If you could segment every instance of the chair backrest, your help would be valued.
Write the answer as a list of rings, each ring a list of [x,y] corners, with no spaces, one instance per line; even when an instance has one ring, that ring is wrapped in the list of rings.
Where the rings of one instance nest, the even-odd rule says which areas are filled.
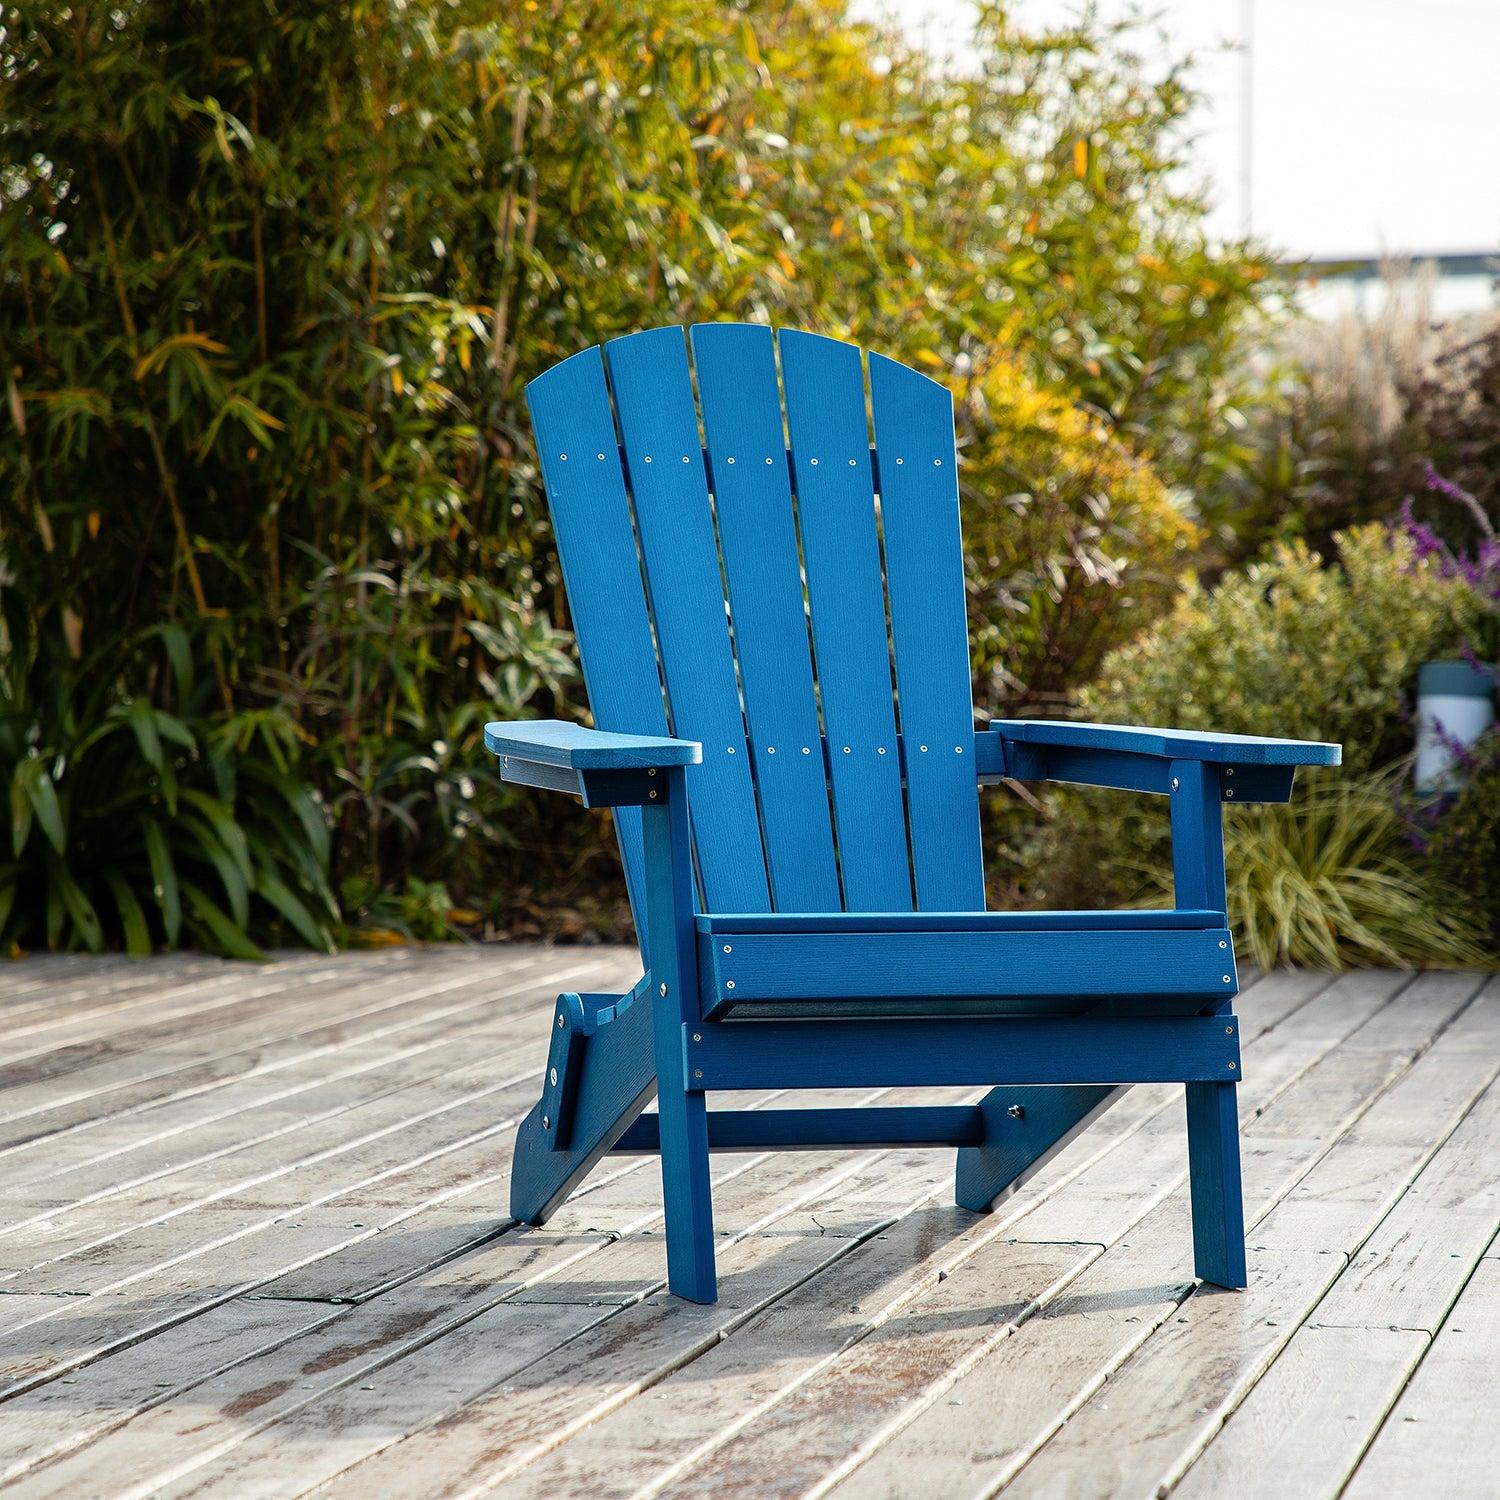
[[[682,327],[646,330],[573,355],[530,383],[528,398],[593,716],[602,729],[701,740],[703,762],[687,772],[702,909],[713,912],[983,910],[984,898],[952,403],[946,388],[901,364],[871,353],[868,392],[860,349],[822,336],[744,324],[704,324],[691,329],[692,370]],[[640,814],[623,808],[616,815],[638,931],[642,929]]]

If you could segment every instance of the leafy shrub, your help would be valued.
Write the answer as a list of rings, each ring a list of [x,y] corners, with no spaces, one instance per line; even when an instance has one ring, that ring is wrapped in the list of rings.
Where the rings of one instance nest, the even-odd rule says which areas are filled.
[[[1484,924],[1466,881],[1483,862],[1480,839],[1494,835],[1500,800],[1490,786],[1487,810],[1470,815],[1478,840],[1455,841],[1453,857],[1440,861],[1425,859],[1412,832],[1403,786],[1409,762],[1353,778],[1334,772],[1306,776],[1290,804],[1225,808],[1225,855],[1229,911],[1241,956],[1262,967],[1288,963],[1332,967],[1372,964],[1403,966],[1489,964]],[[1070,788],[1059,798],[1038,859],[1058,865],[1067,884],[1054,899],[1073,905],[1170,903],[1172,892],[1169,832],[1161,799]]]
[[[331,949],[336,908],[327,878],[329,843],[325,811],[295,777],[300,746],[289,721],[277,713],[206,717],[201,706],[206,684],[195,673],[186,634],[167,626],[140,640],[137,660],[110,663],[89,656],[76,665],[30,654],[13,632],[0,629],[0,779],[9,790],[9,857],[0,860],[0,952],[31,946],[98,951],[111,944],[137,955],[185,941],[231,957],[260,958],[255,936]],[[178,713],[119,690],[131,667],[146,681],[165,656],[157,690],[181,707]]]
[[[348,924],[340,930],[340,941],[355,947],[377,947],[413,941],[436,942],[464,936],[468,928],[478,920],[478,913],[455,906],[443,884],[410,879],[404,892],[384,890],[366,876],[352,876],[344,882],[340,893]]]
[[[1112,435],[1097,415],[1031,382],[1013,360],[995,358],[967,379],[958,396],[972,660],[977,708],[995,715],[1062,700],[1077,683],[1093,677],[1107,653],[1127,641],[1178,594],[1184,559],[1202,534],[1173,502],[1160,476]]]
[[[1451,653],[1478,620],[1484,605],[1462,577],[1448,576],[1430,559],[1417,559],[1410,539],[1371,524],[1337,536],[1338,566],[1329,567],[1301,543],[1283,544],[1265,561],[1224,579],[1212,590],[1194,588],[1156,627],[1106,661],[1098,681],[1081,695],[1081,718],[1343,742],[1345,771],[1358,774],[1406,752],[1410,735],[1405,698],[1422,662]]]
[[[1450,653],[1472,628],[1484,605],[1462,576],[1449,576],[1435,558],[1418,559],[1410,537],[1369,525],[1339,535],[1337,566],[1328,567],[1301,543],[1283,544],[1267,561],[1225,578],[1213,589],[1194,587],[1164,619],[1106,661],[1098,681],[1081,695],[1080,719],[1342,742],[1345,779],[1355,782],[1409,752],[1412,732],[1406,697],[1421,662]],[[1144,871],[1169,859],[1167,816],[1158,799],[1069,790],[1055,796],[1045,837],[1030,862],[1036,873],[1031,898],[1059,905],[1087,905],[1139,896]],[[1303,774],[1298,797],[1317,786],[1318,776]],[[1287,810],[1273,807],[1264,814],[1272,823]]]
[[[253,777],[234,773],[243,714],[279,713],[331,818],[333,884],[393,896],[438,884],[488,917],[525,881],[537,909],[587,905],[613,867],[598,818],[495,782],[478,740],[485,717],[581,712],[581,695],[523,401],[524,383],[563,355],[618,332],[675,320],[748,317],[847,335],[930,367],[1007,348],[1027,380],[1094,411],[1177,487],[1220,445],[1237,334],[1271,293],[1258,254],[1209,242],[1172,166],[1192,90],[1133,54],[1129,32],[1095,18],[1032,34],[997,4],[983,7],[983,67],[961,76],[823,0],[628,0],[497,7],[489,0],[257,0],[221,7],[140,0],[127,6],[11,7],[0,68],[0,344],[6,356],[0,436],[0,596],[64,649],[39,662],[28,732],[55,756],[79,742],[65,718],[82,662],[118,664],[88,708],[95,722],[144,702],[187,723],[203,794],[243,811]],[[1059,407],[1019,429],[1055,429],[1069,457],[1056,499],[1044,481],[1045,439],[1005,491],[1034,495],[1036,556],[1002,556],[1005,584],[977,586],[1032,632],[1015,657],[991,648],[1008,693],[1037,666],[1040,693],[1089,668],[1112,640],[1103,600],[1146,611],[1171,540],[1148,475]],[[162,698],[135,642],[163,621],[189,632],[212,690],[192,719]],[[1106,489],[1083,472],[1108,448],[1119,505],[1087,536],[1076,525]],[[158,767],[108,767],[149,793]]]

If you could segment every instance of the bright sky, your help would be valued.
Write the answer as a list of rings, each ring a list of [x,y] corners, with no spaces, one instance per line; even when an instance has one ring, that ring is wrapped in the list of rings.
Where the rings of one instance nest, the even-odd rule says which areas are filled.
[[[1289,257],[1488,251],[1500,247],[1500,0],[1158,0],[1150,6],[1167,38],[1161,56],[1189,51],[1200,55],[1199,82],[1210,98],[1197,127],[1197,157],[1216,204],[1215,224],[1233,234],[1248,221],[1242,174],[1244,59],[1222,48],[1244,38],[1247,13],[1252,19],[1249,225]],[[854,0],[857,15],[894,15],[910,32],[963,58],[973,16],[972,0]],[[1017,0],[1012,9],[1022,20],[1056,21],[1078,13],[1073,0]],[[1101,0],[1101,10],[1112,16],[1134,8],[1125,0]]]

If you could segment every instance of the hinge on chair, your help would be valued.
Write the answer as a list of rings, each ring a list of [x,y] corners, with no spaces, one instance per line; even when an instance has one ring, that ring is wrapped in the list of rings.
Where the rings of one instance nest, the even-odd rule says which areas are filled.
[[[588,1015],[581,998],[576,992],[559,995],[556,1003],[541,1103],[543,1133],[550,1150],[567,1150],[571,1137],[572,1122],[588,1027]]]

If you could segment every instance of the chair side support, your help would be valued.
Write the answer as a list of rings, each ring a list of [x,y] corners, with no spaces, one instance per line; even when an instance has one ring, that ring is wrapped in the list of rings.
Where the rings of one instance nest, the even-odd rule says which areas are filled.
[[[693,1302],[712,1303],[717,1297],[705,1094],[689,1078],[682,1040],[684,1027],[701,1020],[696,953],[693,868],[685,770],[679,766],[662,771],[660,792],[643,808],[646,882],[645,901],[654,1030],[661,1159],[665,1206],[669,1283],[671,1291]]]

